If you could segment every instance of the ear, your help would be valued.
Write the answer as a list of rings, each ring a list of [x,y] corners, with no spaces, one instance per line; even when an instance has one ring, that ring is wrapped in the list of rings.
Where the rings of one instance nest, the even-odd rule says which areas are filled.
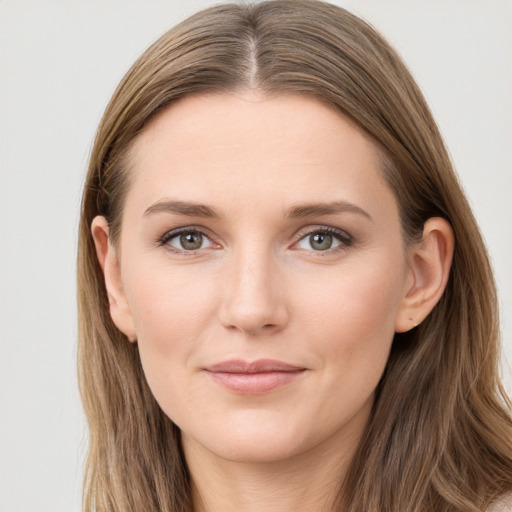
[[[96,216],[91,225],[91,230],[95,245],[97,257],[104,276],[105,282],[110,308],[110,314],[114,323],[118,329],[126,335],[131,342],[136,341],[136,334],[133,319],[125,294],[122,282],[120,264],[114,248],[109,239],[109,226],[107,220],[102,216]]]
[[[425,224],[421,241],[411,247],[409,251],[409,274],[403,299],[395,319],[395,332],[405,332],[420,324],[429,314],[442,296],[448,280],[454,249],[454,238],[453,231],[449,223],[444,219],[435,217],[428,220]]]

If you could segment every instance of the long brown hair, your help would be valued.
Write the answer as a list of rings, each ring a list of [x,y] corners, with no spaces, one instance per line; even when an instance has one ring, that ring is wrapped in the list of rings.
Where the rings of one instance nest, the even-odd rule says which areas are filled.
[[[90,428],[90,443],[84,490],[84,511],[190,512],[192,508],[187,470],[180,446],[179,431],[158,407],[146,383],[135,344],[129,343],[110,318],[107,297],[89,226],[97,214],[107,218],[113,243],[118,241],[124,197],[130,184],[127,163],[132,142],[153,116],[178,98],[196,93],[250,88],[268,95],[307,94],[319,98],[356,122],[377,142],[386,156],[383,172],[399,203],[405,241],[419,239],[426,219],[439,215],[450,222],[457,240],[450,277],[443,297],[426,320],[411,332],[395,335],[389,362],[378,388],[370,422],[343,484],[338,507],[346,512],[477,512],[512,489],[512,423],[509,403],[498,378],[499,330],[496,291],[485,245],[457,179],[437,127],[421,93],[402,61],[385,40],[368,24],[339,7],[313,0],[273,0],[251,5],[224,4],[199,12],[165,34],[138,59],[119,85],[106,110],[96,135],[83,197],[78,260],[79,337],[79,376],[83,401]]]

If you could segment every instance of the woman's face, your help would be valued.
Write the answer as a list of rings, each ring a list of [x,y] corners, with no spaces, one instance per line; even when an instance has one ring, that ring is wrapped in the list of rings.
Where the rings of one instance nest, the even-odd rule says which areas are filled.
[[[268,98],[249,93],[187,97],[161,113],[136,140],[131,159],[132,184],[126,198],[118,256],[121,288],[110,283],[113,319],[130,338],[136,336],[147,380],[161,408],[182,430],[185,450],[202,451],[239,462],[280,460],[316,449],[334,449],[354,445],[369,417],[374,392],[385,367],[398,318],[403,314],[403,301],[413,281],[402,236],[396,200],[383,179],[378,152],[367,137],[349,121],[315,99],[297,96]]]

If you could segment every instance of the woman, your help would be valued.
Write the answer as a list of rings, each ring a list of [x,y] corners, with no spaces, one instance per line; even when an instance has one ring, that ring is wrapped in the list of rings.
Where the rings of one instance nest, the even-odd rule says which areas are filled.
[[[399,57],[371,27],[342,9],[312,0],[276,0],[248,6],[222,5],[198,13],[164,35],[134,65],[122,81],[105,112],[94,145],[83,200],[79,251],[80,369],[81,389],[91,433],[84,510],[191,511],[215,510],[465,511],[500,510],[512,488],[512,425],[508,400],[496,375],[499,354],[496,292],[483,241],[451,166],[439,132],[419,90]]]

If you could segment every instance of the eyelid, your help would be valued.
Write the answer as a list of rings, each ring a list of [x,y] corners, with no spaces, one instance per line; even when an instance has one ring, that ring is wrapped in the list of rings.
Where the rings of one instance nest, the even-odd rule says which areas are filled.
[[[167,231],[157,239],[157,246],[165,246],[169,251],[180,254],[192,255],[199,252],[203,249],[193,250],[181,250],[168,244],[168,242],[184,233],[200,233],[204,238],[208,239],[213,246],[221,247],[219,246],[221,245],[214,241],[212,236],[206,228],[199,226],[192,225],[190,226],[184,226]]]
[[[332,253],[338,250],[343,250],[354,243],[354,237],[344,230],[330,226],[322,225],[314,225],[302,228],[295,234],[296,240],[292,245],[295,246],[306,237],[316,233],[326,233],[333,236],[340,241],[340,245],[332,249],[328,249],[324,251],[309,251],[318,253],[319,255]],[[302,250],[301,248],[296,250]]]
[[[327,233],[333,236],[342,243],[333,249],[328,249],[324,251],[307,251],[310,252],[315,252],[319,255],[332,253],[340,250],[344,250],[354,243],[354,238],[347,231],[331,226],[318,224],[304,227],[298,230],[294,236],[295,240],[292,245],[292,249],[299,242],[305,238],[315,233]],[[219,249],[222,245],[215,241],[209,230],[201,226],[193,225],[189,225],[169,230],[159,237],[156,242],[158,246],[167,246],[168,250],[176,253],[190,255],[199,252],[200,249],[195,251],[191,250],[180,250],[167,244],[170,240],[184,233],[193,232],[199,233],[210,241],[213,246]],[[296,247],[295,250],[303,250]]]

